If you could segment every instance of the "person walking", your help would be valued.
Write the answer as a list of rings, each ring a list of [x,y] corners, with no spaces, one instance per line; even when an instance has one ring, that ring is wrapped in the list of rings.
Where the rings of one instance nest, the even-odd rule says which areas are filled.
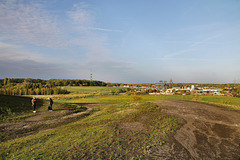
[[[37,102],[35,97],[33,97],[32,101],[32,105],[33,113],[36,113],[36,109],[35,111],[36,107],[36,102]]]
[[[48,96],[49,101],[49,105],[48,110],[51,111],[52,111],[53,100],[49,97]]]

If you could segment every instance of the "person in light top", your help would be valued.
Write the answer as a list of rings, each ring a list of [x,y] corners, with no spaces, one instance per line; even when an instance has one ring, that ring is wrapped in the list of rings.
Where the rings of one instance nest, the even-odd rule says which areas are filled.
[[[35,97],[34,96],[31,102],[32,102],[32,108],[34,113],[36,113],[36,109],[35,111],[36,107],[36,102],[37,102]]]

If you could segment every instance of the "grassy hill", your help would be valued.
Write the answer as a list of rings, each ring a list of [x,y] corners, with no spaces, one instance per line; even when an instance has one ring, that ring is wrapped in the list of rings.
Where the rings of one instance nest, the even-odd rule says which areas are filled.
[[[1,143],[0,155],[1,159],[145,159],[155,146],[163,145],[169,135],[175,132],[180,127],[180,122],[176,118],[163,114],[161,110],[155,105],[147,101],[170,100],[180,100],[197,101],[221,105],[227,109],[236,110],[240,111],[240,99],[231,97],[197,96],[162,96],[139,95],[142,98],[138,101],[130,102],[131,95],[118,93],[120,94],[116,95],[116,88],[98,87],[68,87],[66,88],[73,93],[66,95],[54,95],[50,96],[54,99],[54,109],[60,108],[68,111],[70,103],[76,103],[83,104],[92,108],[92,112],[83,118],[80,118],[69,123],[52,128],[44,129],[24,137],[12,139]],[[4,124],[14,121],[21,121],[27,117],[36,116],[32,113],[31,100],[32,96],[26,97],[6,96],[0,95],[1,121]],[[42,96],[37,96],[38,102],[37,111],[45,111],[48,105],[47,96]],[[103,103],[97,105],[91,103]]]
[[[28,96],[22,97],[18,96],[0,95],[0,123],[4,122],[8,122],[22,120],[26,118],[34,115],[32,112],[32,103],[31,105],[32,96],[26,97]],[[41,98],[37,98],[37,105],[36,110],[39,111],[47,110],[47,108],[49,105],[49,103],[47,99],[48,96],[42,96]],[[62,108],[66,108],[68,107],[64,104],[54,102],[54,107],[55,109]]]
[[[21,119],[28,116],[31,116],[32,107],[31,106],[31,98],[27,97],[8,96],[5,95],[0,95],[0,116],[1,122],[5,121],[9,121],[14,120]],[[41,101],[40,104],[42,103]]]
[[[1,143],[2,149],[0,153],[2,159],[129,159],[133,157],[143,159],[151,152],[151,148],[155,146],[164,144],[168,134],[174,132],[178,127],[178,121],[173,117],[167,116],[161,113],[161,110],[154,105],[149,103],[124,103],[120,104],[100,105],[92,106],[94,111],[92,114],[87,117],[76,122],[65,125],[49,130],[44,130],[41,132],[20,138],[7,141]]]

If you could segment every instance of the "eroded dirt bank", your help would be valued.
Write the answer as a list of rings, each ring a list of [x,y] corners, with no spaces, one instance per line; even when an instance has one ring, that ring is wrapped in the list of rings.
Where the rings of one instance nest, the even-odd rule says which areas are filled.
[[[222,109],[222,108],[207,104],[199,103],[195,102],[179,101],[158,101],[153,103],[157,105],[166,113],[178,117],[182,121],[183,125],[177,132],[166,144],[157,148],[151,155],[151,159],[172,159],[197,159],[225,160],[240,160],[240,112],[228,111]]]

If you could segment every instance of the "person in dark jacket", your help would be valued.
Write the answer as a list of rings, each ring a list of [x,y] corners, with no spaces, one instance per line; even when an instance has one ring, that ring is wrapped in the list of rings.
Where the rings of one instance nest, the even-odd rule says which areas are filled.
[[[53,100],[49,97],[48,96],[49,101],[49,105],[48,110],[51,111],[52,111]]]
[[[32,108],[34,113],[36,113],[36,109],[35,111],[36,107],[36,102],[37,102],[35,97],[34,96],[31,102],[32,102]]]

